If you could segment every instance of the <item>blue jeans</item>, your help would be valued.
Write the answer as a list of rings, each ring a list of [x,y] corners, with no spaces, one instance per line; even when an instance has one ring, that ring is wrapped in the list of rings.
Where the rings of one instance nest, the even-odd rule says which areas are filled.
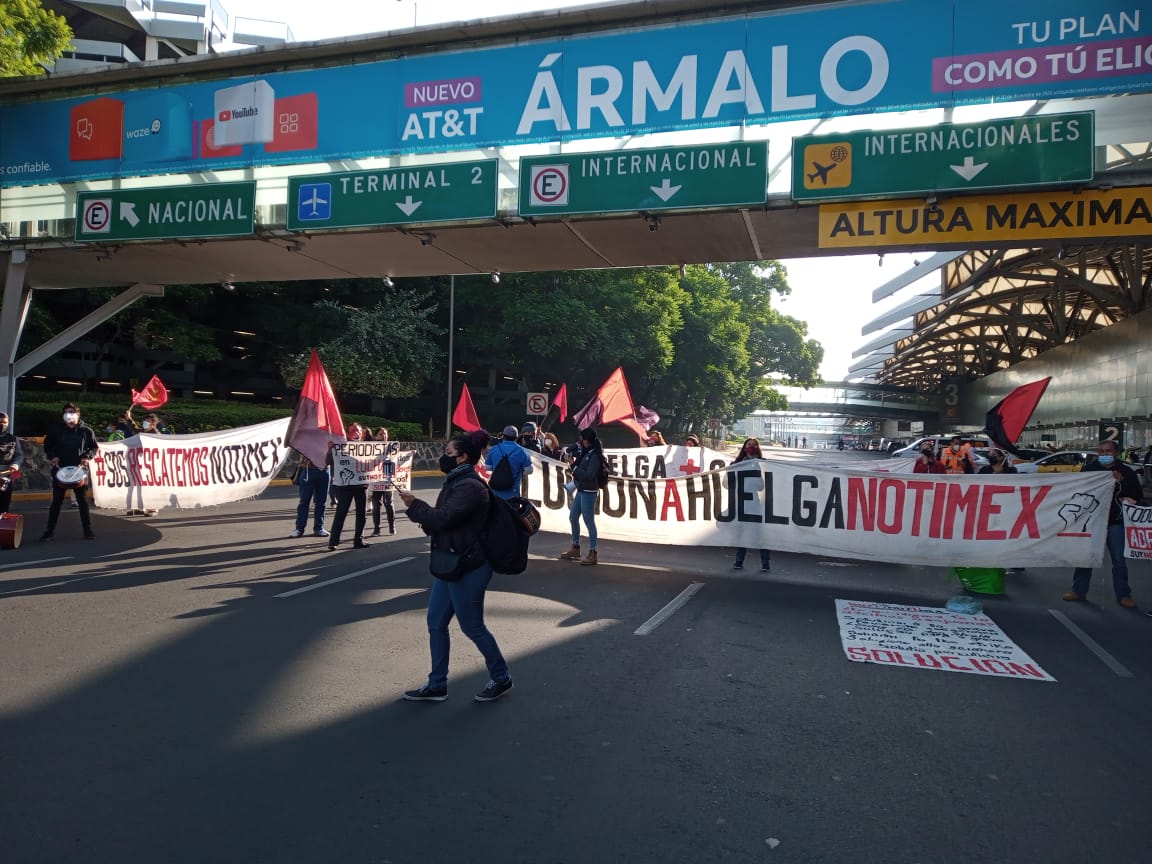
[[[762,569],[767,569],[770,567],[771,553],[770,549],[759,549],[760,555]],[[747,548],[736,548],[736,554],[735,563],[741,565],[744,563],[747,552]]]
[[[570,512],[570,519],[572,535],[572,546],[578,546],[580,541],[580,521],[581,515],[587,529],[590,551],[597,549],[597,532],[594,518],[596,501],[598,493],[594,491],[577,491],[573,496]]]
[[[1128,570],[1124,555],[1125,543],[1124,527],[1122,523],[1108,525],[1106,547],[1111,559],[1114,592],[1118,600],[1132,595],[1128,580]],[[1087,595],[1093,570],[1089,568],[1081,567],[1074,570],[1072,590],[1083,596]]]
[[[298,488],[299,494],[299,502],[297,510],[296,529],[301,532],[305,531],[310,506],[314,507],[313,529],[316,533],[324,528],[324,520],[329,482],[329,475],[327,471],[315,468],[302,469]]]
[[[434,578],[430,593],[427,613],[432,669],[427,682],[430,689],[444,689],[447,685],[450,651],[449,625],[454,615],[458,618],[462,632],[472,640],[483,656],[492,681],[502,682],[510,677],[507,664],[493,636],[484,624],[484,597],[493,572],[491,565],[487,562],[465,573],[459,581],[450,582]]]

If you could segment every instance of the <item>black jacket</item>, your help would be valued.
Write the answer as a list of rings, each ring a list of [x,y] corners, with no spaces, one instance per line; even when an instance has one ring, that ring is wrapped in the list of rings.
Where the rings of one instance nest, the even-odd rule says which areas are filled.
[[[1142,484],[1134,471],[1117,458],[1110,467],[1102,465],[1096,460],[1091,461],[1082,466],[1081,471],[1111,471],[1118,470],[1123,478],[1115,483],[1115,489],[1109,513],[1109,524],[1121,524],[1123,520],[1123,512],[1120,502],[1120,498],[1130,498],[1138,504],[1142,501]]]
[[[1005,465],[1002,471],[996,472],[991,464],[981,467],[976,473],[981,475],[996,474],[1018,474],[1019,472],[1017,468],[1013,465]]]
[[[23,461],[23,456],[22,447],[19,439],[15,434],[7,433],[0,436],[0,466],[7,466],[14,465],[18,467],[22,465]]]
[[[481,533],[487,519],[489,500],[489,489],[476,473],[472,464],[465,463],[449,473],[433,507],[418,498],[406,511],[410,519],[420,525],[424,532],[431,537],[431,548],[454,551],[466,556],[465,570],[473,569],[483,563],[485,557],[481,542]]]
[[[44,440],[44,451],[48,460],[57,459],[59,467],[79,466],[81,461],[93,458],[98,450],[95,434],[91,428],[82,422],[73,427],[61,421],[50,429]]]
[[[602,449],[593,447],[583,449],[572,468],[572,476],[579,491],[598,492],[599,488],[597,481],[601,464],[604,458]]]

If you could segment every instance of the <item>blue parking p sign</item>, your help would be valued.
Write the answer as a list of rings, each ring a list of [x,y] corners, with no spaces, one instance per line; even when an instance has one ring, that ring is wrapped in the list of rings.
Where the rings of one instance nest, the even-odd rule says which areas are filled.
[[[325,221],[331,218],[332,187],[330,183],[301,184],[298,194],[298,220],[303,221]]]

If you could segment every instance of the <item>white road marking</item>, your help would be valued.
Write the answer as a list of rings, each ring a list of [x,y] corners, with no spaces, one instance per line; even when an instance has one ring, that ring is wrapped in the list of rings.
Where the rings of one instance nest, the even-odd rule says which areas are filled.
[[[64,586],[70,584],[104,576],[109,574],[98,573],[58,582],[32,586],[20,589],[10,591],[0,592],[0,596],[7,596],[38,591],[51,588]]]
[[[15,564],[0,565],[0,570],[15,569],[40,564],[62,561],[71,560],[72,556],[59,557],[22,562]]]
[[[391,567],[414,560],[413,555],[380,564],[325,581],[308,585],[279,594],[273,596],[279,598],[286,598],[352,579],[366,574]]]
[[[634,635],[640,636],[649,635],[687,603],[705,584],[701,582],[693,582],[662,609],[634,631]]]
[[[1131,678],[1135,676],[1124,666],[1089,635],[1073,622],[1061,611],[1050,609],[1048,611],[1062,624],[1086,647],[1102,661],[1109,669],[1121,678]]]

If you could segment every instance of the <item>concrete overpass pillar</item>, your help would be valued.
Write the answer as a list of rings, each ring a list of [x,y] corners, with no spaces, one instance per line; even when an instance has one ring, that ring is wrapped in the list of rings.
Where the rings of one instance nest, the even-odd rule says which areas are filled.
[[[31,289],[26,284],[28,258],[26,250],[13,250],[9,256],[0,311],[0,398],[0,402],[11,419],[12,426],[15,430],[15,381],[14,366],[19,342],[31,303]]]

